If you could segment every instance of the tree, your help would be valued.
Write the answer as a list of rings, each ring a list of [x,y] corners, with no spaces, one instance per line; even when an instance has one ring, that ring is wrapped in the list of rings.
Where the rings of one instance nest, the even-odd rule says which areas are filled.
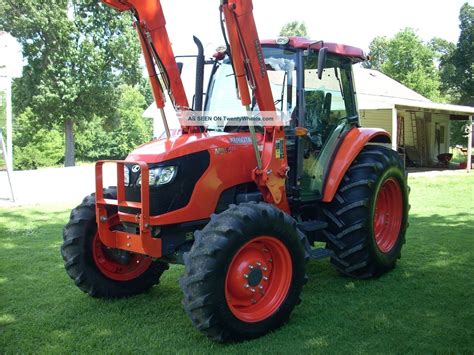
[[[466,105],[474,106],[474,21],[474,7],[466,3],[461,7],[459,19],[460,21],[460,36],[455,50],[453,54],[451,63],[456,68],[451,83],[454,89],[458,92],[459,96],[458,103]]]
[[[387,37],[383,36],[374,38],[370,44],[369,49],[369,60],[363,63],[363,67],[377,70],[382,71],[382,67],[384,63],[388,60],[387,56],[388,48],[390,41]]]
[[[291,21],[283,26],[280,31],[280,36],[284,36],[288,37],[293,36],[306,37],[308,36],[306,24],[304,22],[296,21]]]
[[[14,81],[14,108],[17,115],[30,107],[42,126],[46,128],[59,124],[64,127],[65,137],[65,166],[75,165],[74,126],[91,119],[96,115],[107,116],[114,112],[114,105],[119,94],[116,88],[123,83],[134,85],[143,80],[139,63],[140,49],[128,15],[122,15],[94,0],[47,0],[38,2],[33,0],[0,0],[0,28],[7,30],[19,40],[23,47],[23,55],[27,62],[22,78]]]
[[[116,109],[112,117],[105,120],[102,117],[96,116],[91,120],[82,123],[80,127],[80,131],[77,136],[78,156],[85,160],[92,160],[108,158],[119,159],[124,159],[131,150],[148,141],[152,138],[152,128],[151,121],[142,117],[142,113],[146,107],[146,101],[144,95],[141,94],[141,88],[127,85],[122,85],[118,88],[119,96],[116,105]]]
[[[456,48],[455,44],[444,39],[435,37],[431,40],[429,44],[431,48],[435,54],[435,61],[438,66],[439,75],[440,79],[440,89],[441,95],[444,100],[448,102],[456,102],[458,96],[455,90],[453,90],[452,83],[453,77],[456,69],[452,62],[452,58]]]
[[[395,34],[394,38],[376,37],[369,46],[371,61],[365,66],[379,70],[417,92],[435,101],[440,98],[439,88],[440,84],[439,75],[436,67],[434,61],[436,54],[432,47],[421,40],[412,28],[407,28]]]

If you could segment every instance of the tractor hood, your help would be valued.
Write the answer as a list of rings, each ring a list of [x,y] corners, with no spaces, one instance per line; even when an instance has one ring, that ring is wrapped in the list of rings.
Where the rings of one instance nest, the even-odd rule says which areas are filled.
[[[208,132],[204,133],[185,134],[167,139],[158,139],[140,146],[130,153],[125,161],[142,161],[148,163],[157,163],[187,155],[205,150],[214,151],[215,154],[219,154],[227,149],[236,149],[238,148],[246,150],[248,149],[252,150],[252,144],[250,134],[245,132],[241,133]],[[263,135],[257,135],[257,140],[261,141]]]

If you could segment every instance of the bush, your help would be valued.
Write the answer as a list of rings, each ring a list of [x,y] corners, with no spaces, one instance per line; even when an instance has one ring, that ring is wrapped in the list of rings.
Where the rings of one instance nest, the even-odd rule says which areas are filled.
[[[63,134],[54,126],[49,129],[43,128],[38,129],[39,125],[38,120],[31,109],[28,108],[14,120],[14,135],[13,139],[14,143],[14,160],[13,164],[15,169],[23,170],[55,165],[62,161],[64,154]]]
[[[14,168],[20,170],[35,169],[42,167],[57,165],[63,158],[64,152],[63,137],[61,133],[56,130],[49,130],[41,129],[32,137],[30,142],[25,147],[14,146]]]

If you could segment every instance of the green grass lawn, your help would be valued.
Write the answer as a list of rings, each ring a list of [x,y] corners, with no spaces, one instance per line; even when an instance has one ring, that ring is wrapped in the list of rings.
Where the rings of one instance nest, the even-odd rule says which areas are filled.
[[[326,260],[310,263],[308,267],[309,281],[302,293],[303,303],[296,308],[288,325],[273,333],[256,340],[237,344],[223,345],[211,342],[194,329],[181,307],[181,294],[177,281],[183,269],[175,266],[165,273],[160,284],[147,294],[123,300],[105,301],[90,298],[77,289],[65,272],[59,252],[62,229],[68,218],[68,209],[63,207],[0,209],[0,353],[176,353],[305,353],[434,353],[474,353],[474,175],[463,175],[432,178],[412,178],[410,226],[400,262],[393,272],[376,280],[358,281],[340,276]]]

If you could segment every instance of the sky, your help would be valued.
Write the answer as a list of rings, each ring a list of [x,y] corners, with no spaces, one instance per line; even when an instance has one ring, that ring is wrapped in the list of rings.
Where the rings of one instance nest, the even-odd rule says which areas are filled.
[[[394,1],[372,0],[359,0],[355,1],[343,0],[324,1],[298,0],[253,0],[255,18],[261,39],[277,38],[281,28],[285,23],[295,20],[306,22],[310,39],[341,43],[359,47],[367,51],[371,40],[377,36],[392,36],[405,27],[413,27],[424,41],[428,41],[434,37],[440,37],[456,43],[460,34],[458,17],[460,8],[466,0],[398,0]],[[217,47],[223,43],[219,20],[219,0],[161,0],[167,21],[167,27],[175,54],[193,54],[197,51],[191,36],[195,35],[201,39],[205,48],[206,55],[211,56]],[[15,72],[21,71],[21,60],[18,60],[18,46],[12,45],[6,48],[0,43],[0,62],[13,63]],[[469,4],[474,5],[474,0],[468,0]]]
[[[367,50],[372,39],[377,36],[392,36],[405,27],[413,27],[424,41],[428,41],[434,37],[440,37],[456,43],[460,34],[458,17],[460,8],[466,0],[398,0],[394,1],[372,0],[359,0],[355,1],[341,0],[326,1],[294,0],[253,0],[256,24],[261,39],[275,38],[284,24],[294,20],[305,21],[311,39],[347,44]],[[197,35],[202,41],[208,54],[212,54],[216,47],[223,43],[219,23],[218,0],[193,1],[189,0],[161,0],[167,21],[167,28],[176,54],[196,52],[191,35]],[[474,5],[474,0],[468,0],[469,4]]]

